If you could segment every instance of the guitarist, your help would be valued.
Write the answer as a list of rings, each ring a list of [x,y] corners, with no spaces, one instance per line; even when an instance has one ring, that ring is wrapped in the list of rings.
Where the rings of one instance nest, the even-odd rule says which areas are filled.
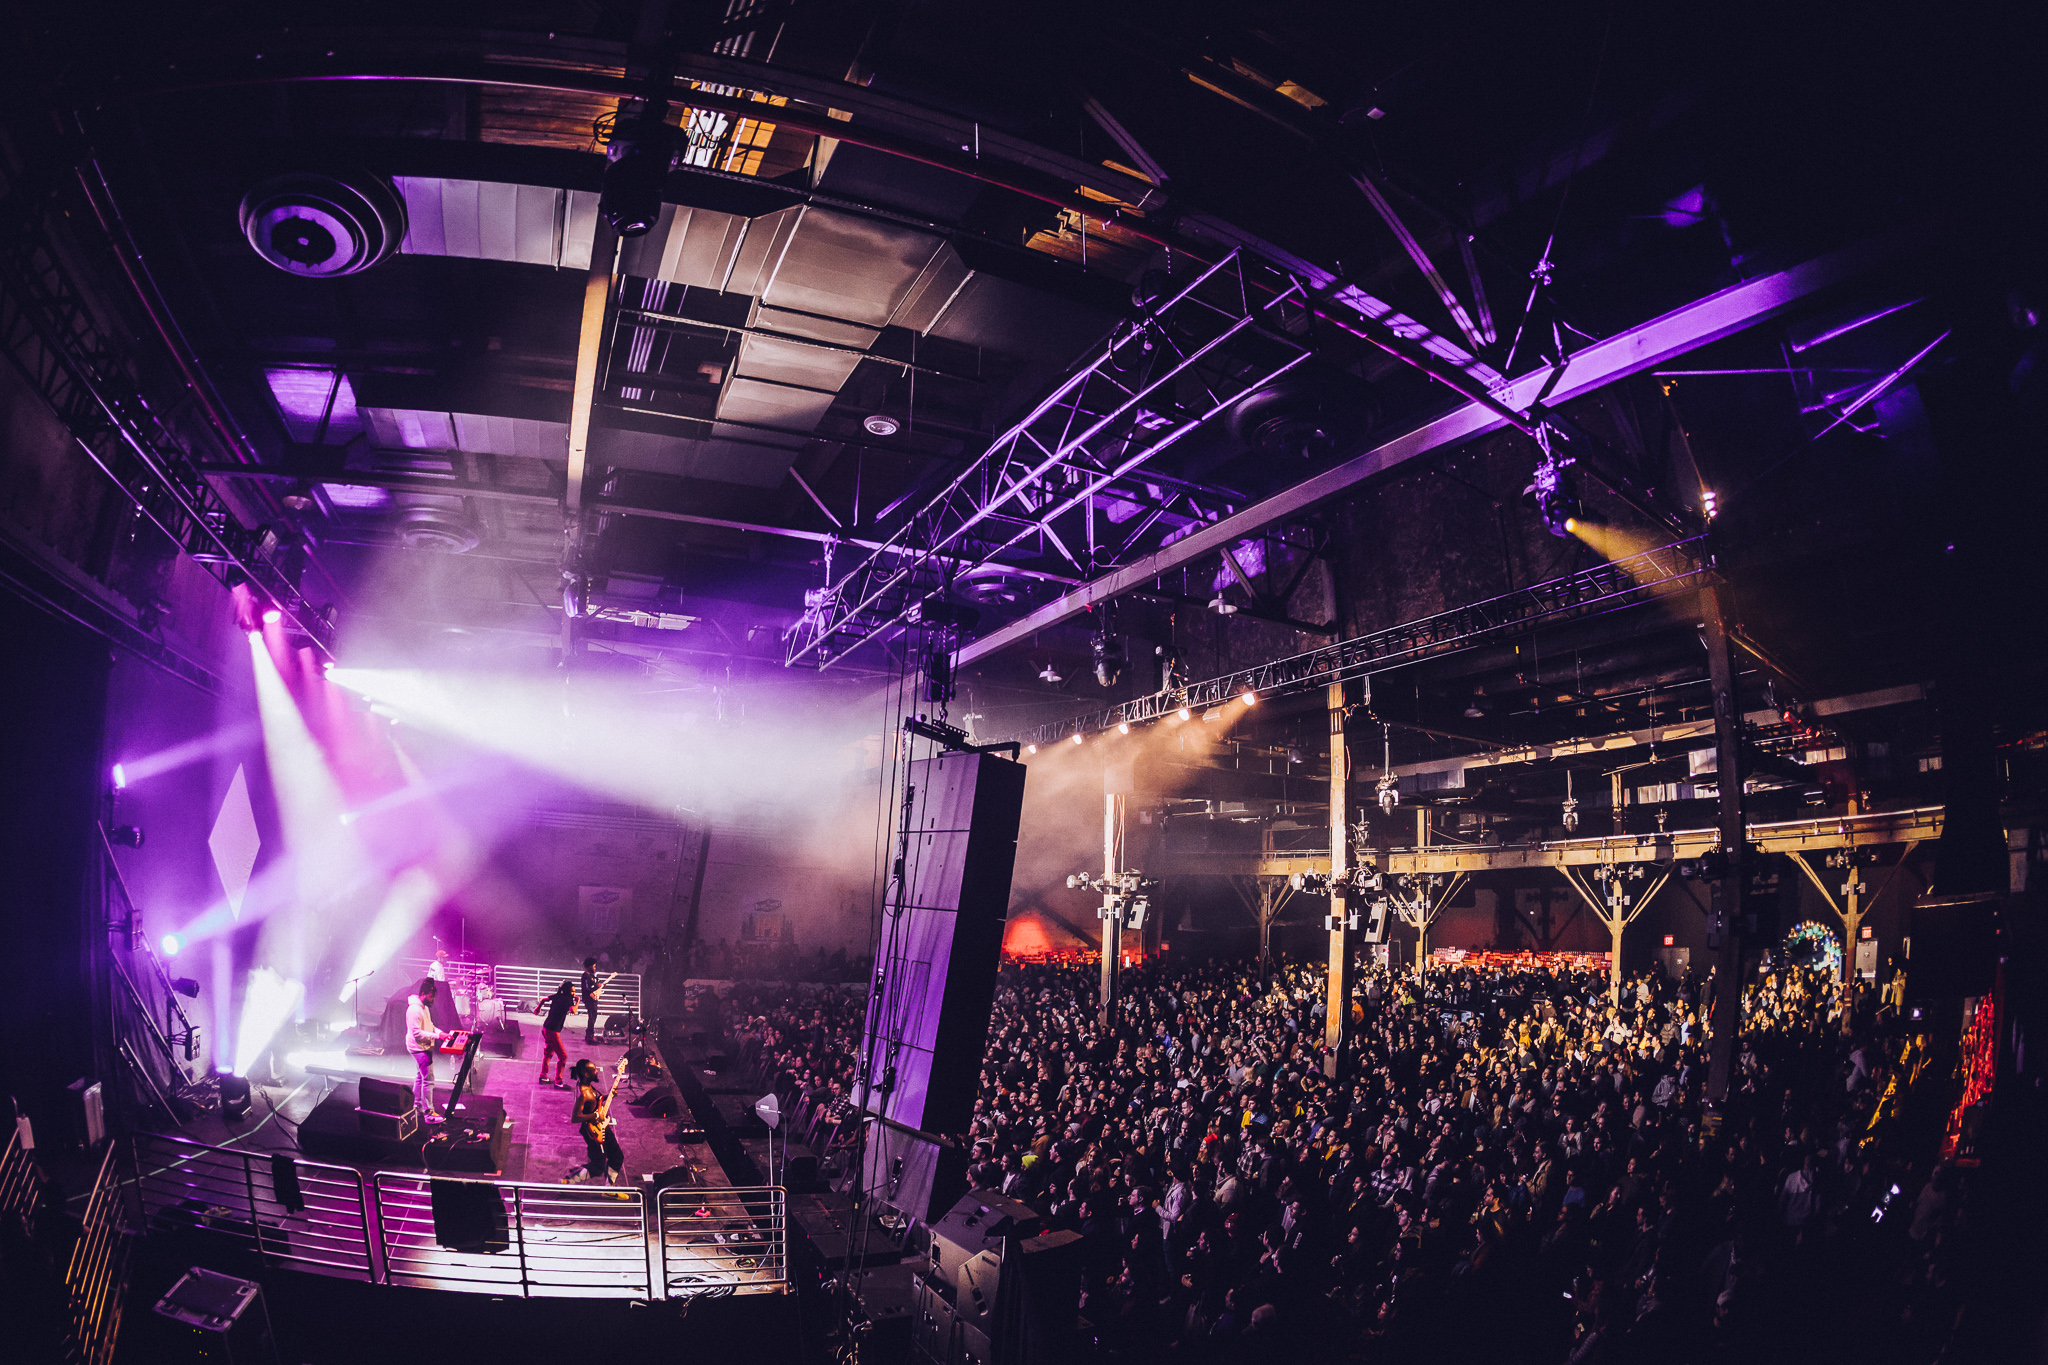
[[[595,1063],[582,1058],[573,1069],[578,1081],[577,1099],[573,1116],[586,1142],[588,1164],[565,1178],[563,1183],[575,1184],[594,1179],[603,1179],[616,1185],[624,1175],[624,1156],[608,1113],[612,1096],[617,1091],[618,1079],[615,1075],[609,1095],[600,1091],[600,1072]]]
[[[586,1045],[595,1044],[598,1015],[598,998],[611,976],[599,979],[597,971],[598,960],[594,955],[584,960],[581,982],[581,997],[587,1014],[586,1035]]]

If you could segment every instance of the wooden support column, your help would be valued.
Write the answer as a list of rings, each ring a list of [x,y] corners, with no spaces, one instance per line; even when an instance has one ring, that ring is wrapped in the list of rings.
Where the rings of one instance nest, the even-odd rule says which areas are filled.
[[[1346,744],[1344,686],[1340,681],[1329,685],[1326,694],[1329,729],[1329,828],[1331,887],[1326,991],[1325,1074],[1334,1079],[1339,1076],[1349,1024],[1350,999],[1355,978],[1352,957],[1348,899],[1341,885],[1349,870],[1348,755]]]
[[[1714,984],[1709,1018],[1711,1031],[1707,1099],[1713,1105],[1725,1102],[1729,1089],[1740,1027],[1742,945],[1737,931],[1748,874],[1747,830],[1743,799],[1743,772],[1737,675],[1724,609],[1724,587],[1710,584],[1700,592],[1716,733],[1720,850],[1725,863],[1711,923],[1717,933]]]
[[[1121,920],[1120,897],[1114,890],[1105,890],[1101,909],[1102,919],[1099,1019],[1106,1028],[1111,1024],[1120,966],[1121,944]],[[1104,877],[1113,883],[1121,874],[1123,834],[1124,796],[1119,793],[1104,793]]]

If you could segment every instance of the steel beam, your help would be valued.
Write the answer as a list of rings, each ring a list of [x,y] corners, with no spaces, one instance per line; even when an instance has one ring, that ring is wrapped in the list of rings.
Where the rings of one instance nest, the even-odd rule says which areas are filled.
[[[1696,859],[1719,845],[1722,833],[1715,827],[1650,834],[1605,836],[1501,846],[1435,845],[1424,848],[1397,848],[1384,851],[1378,860],[1385,874],[1467,873],[1622,864],[1656,864]],[[1768,852],[1793,854],[1802,851],[1903,844],[1937,838],[1943,825],[1943,807],[1929,807],[1747,825],[1747,841]],[[1161,875],[1286,876],[1296,872],[1328,872],[1332,864],[1327,850],[1270,852],[1186,852],[1161,854]]]
[[[1509,408],[1525,411],[1539,400],[1552,407],[1745,329],[1828,288],[1857,276],[1903,252],[1909,241],[1896,236],[1860,244],[1718,292],[1587,347],[1558,365],[1542,367],[1500,386],[1494,397]],[[984,659],[1111,599],[1242,540],[1419,457],[1507,425],[1495,407],[1475,400],[1430,420],[1335,467],[1223,519],[1121,569],[1089,583],[964,647],[958,659],[962,667]]]
[[[1473,646],[1504,631],[1570,615],[1609,610],[1667,594],[1696,582],[1708,569],[1704,537],[1694,537],[1497,597],[1211,679],[1133,699],[1090,715],[1044,725],[1017,738],[1043,744],[1081,733],[1157,720],[1179,709],[1223,705],[1247,692],[1266,697],[1292,694]]]

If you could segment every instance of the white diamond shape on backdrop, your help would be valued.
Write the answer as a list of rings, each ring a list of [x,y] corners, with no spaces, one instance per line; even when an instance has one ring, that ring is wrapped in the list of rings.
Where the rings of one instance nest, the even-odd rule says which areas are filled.
[[[208,846],[234,917],[238,919],[260,845],[260,837],[248,792],[244,769],[239,764],[209,836]]]

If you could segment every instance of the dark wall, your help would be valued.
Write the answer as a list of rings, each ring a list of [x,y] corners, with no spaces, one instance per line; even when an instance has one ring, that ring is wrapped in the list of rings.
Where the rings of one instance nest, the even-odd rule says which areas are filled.
[[[0,911],[0,960],[7,966],[7,986],[0,994],[0,1089],[15,1095],[42,1134],[55,1133],[62,1086],[94,1072],[93,1011],[86,968],[95,930],[92,847],[103,754],[102,729],[110,661],[106,646],[96,636],[0,592],[0,638],[8,642],[6,723],[0,726]]]

